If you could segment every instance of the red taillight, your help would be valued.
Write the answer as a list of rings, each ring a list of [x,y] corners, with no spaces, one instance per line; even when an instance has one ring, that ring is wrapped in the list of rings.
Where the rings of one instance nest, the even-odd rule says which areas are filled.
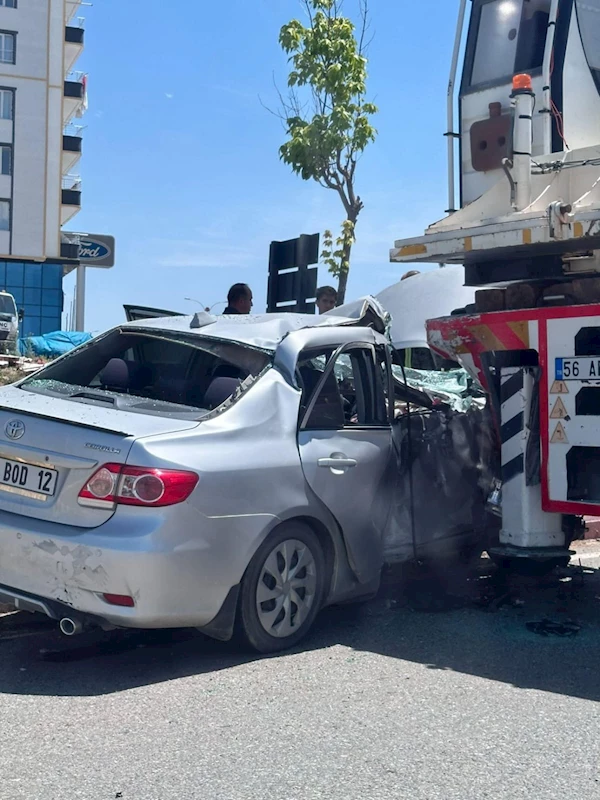
[[[130,596],[107,593],[104,593],[102,596],[106,602],[112,605],[124,607],[135,607],[134,599]]]
[[[154,507],[162,507],[181,503],[187,499],[198,483],[198,474],[182,471],[135,467],[109,463],[98,469],[79,493],[79,504],[101,508],[112,508],[115,504]]]

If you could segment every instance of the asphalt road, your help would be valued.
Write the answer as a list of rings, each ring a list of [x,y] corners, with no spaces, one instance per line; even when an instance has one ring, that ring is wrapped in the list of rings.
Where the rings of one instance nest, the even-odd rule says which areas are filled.
[[[89,635],[66,641],[42,625],[36,631],[13,616],[0,621],[0,720],[2,735],[0,798],[112,800],[263,799],[284,800],[410,798],[414,800],[470,800],[516,798],[600,798],[600,675],[600,575],[571,572],[562,581],[555,577],[541,583],[517,578],[506,584],[482,565],[477,572],[445,571],[440,575],[389,576],[381,598],[362,608],[337,608],[326,611],[303,649],[275,658],[254,658],[191,633]]]

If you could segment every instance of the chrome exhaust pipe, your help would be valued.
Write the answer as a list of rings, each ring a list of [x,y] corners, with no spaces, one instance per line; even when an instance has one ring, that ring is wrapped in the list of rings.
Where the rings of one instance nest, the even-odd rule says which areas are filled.
[[[83,631],[83,623],[79,620],[66,617],[60,620],[59,625],[60,631],[66,636],[73,636],[79,634]]]

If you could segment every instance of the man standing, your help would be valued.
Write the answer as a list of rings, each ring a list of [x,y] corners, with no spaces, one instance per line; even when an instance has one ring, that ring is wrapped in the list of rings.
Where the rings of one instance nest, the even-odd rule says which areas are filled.
[[[253,304],[253,295],[249,285],[242,283],[237,283],[230,288],[227,299],[228,303],[227,308],[222,312],[226,315],[245,315],[250,314]]]
[[[332,286],[323,286],[318,289],[316,295],[316,305],[320,314],[323,314],[331,310],[336,307],[338,298],[338,293]]]

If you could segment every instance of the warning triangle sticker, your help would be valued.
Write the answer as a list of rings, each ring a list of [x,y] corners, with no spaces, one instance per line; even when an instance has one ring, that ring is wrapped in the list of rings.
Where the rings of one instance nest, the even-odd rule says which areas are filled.
[[[568,413],[564,403],[560,397],[558,397],[555,404],[550,416],[551,419],[558,419],[562,420],[568,417]]]
[[[557,426],[551,439],[551,443],[554,444],[558,443],[563,444],[568,444],[568,439],[564,427],[560,421]]]
[[[555,380],[550,390],[550,394],[569,394],[568,386],[566,382],[558,380]]]

